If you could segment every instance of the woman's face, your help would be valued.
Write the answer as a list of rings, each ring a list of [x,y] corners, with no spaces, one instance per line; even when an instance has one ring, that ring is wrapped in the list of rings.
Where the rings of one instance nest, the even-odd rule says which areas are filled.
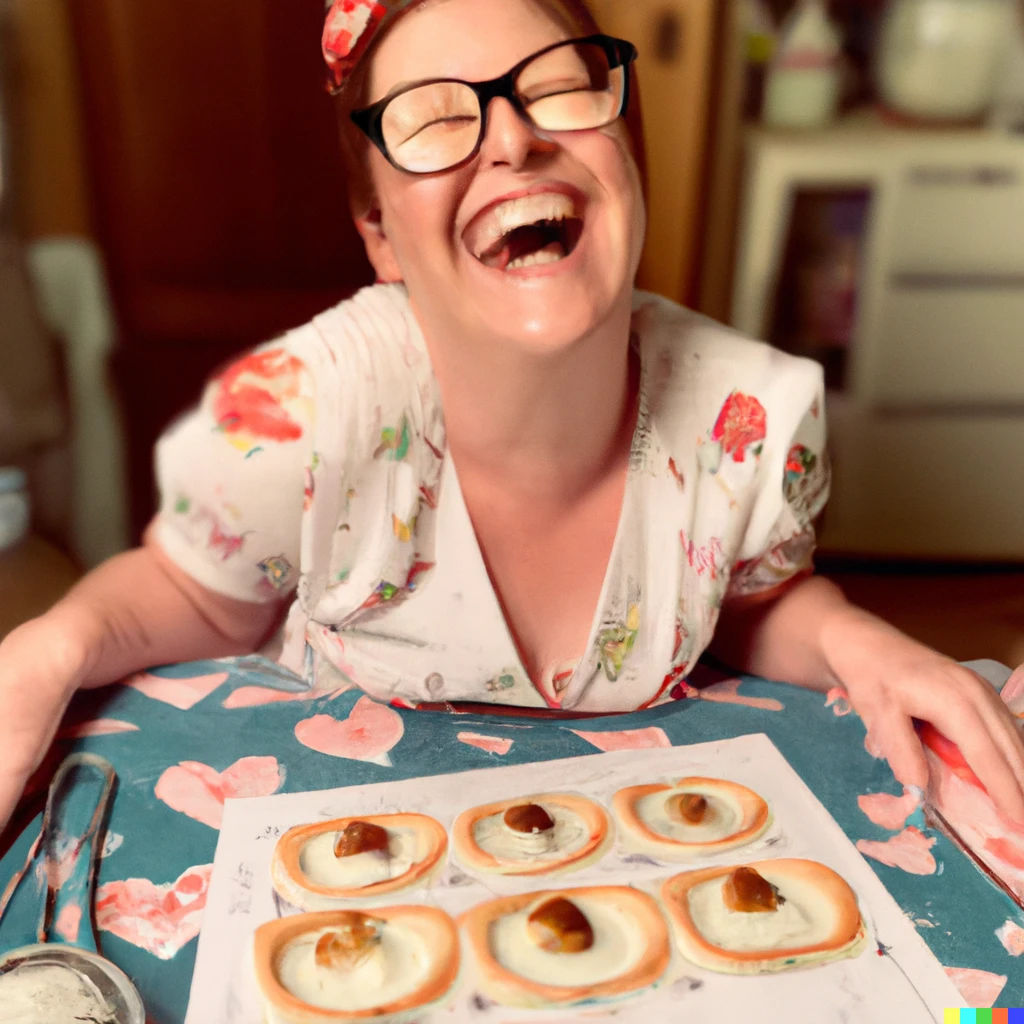
[[[371,152],[371,171],[380,218],[364,218],[360,226],[381,279],[406,282],[416,312],[435,342],[447,337],[502,340],[537,351],[557,351],[571,345],[628,307],[643,243],[645,219],[640,180],[623,120],[593,131],[541,133],[518,116],[508,102],[499,98],[490,105],[487,133],[478,156],[464,166],[434,175],[411,175],[394,168],[375,148]],[[426,78],[453,78],[472,81],[494,79],[534,52],[573,35],[531,0],[435,0],[399,19],[375,52],[370,77],[371,102],[380,99],[397,86]],[[580,237],[569,255],[553,260],[565,251],[559,242],[548,246],[539,262],[505,264],[518,249],[494,256],[502,229],[523,219],[552,220],[554,214],[578,221],[570,235]]]

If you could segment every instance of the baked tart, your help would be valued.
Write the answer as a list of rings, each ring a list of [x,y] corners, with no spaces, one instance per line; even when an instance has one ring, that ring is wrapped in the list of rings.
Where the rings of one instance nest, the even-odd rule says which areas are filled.
[[[274,886],[280,896],[293,905],[307,911],[346,907],[354,900],[373,900],[428,883],[442,865],[447,846],[447,834],[442,825],[431,817],[417,814],[390,814],[345,818],[292,828],[279,839],[272,858],[271,873]]]
[[[746,787],[730,781],[703,777],[686,777],[673,784],[649,784],[630,787],[619,791],[613,797],[612,804],[624,846],[666,861],[683,861],[727,851],[755,841],[769,828],[772,819],[768,805],[762,797]]]
[[[268,1024],[318,1024],[410,1020],[444,1002],[457,981],[460,965],[460,948],[456,923],[445,913],[430,906],[395,906],[368,911],[338,910],[293,916],[266,923],[256,930],[254,941],[255,972]]]
[[[519,876],[532,876],[576,870],[594,862],[606,852],[614,836],[609,817],[600,805],[585,797],[569,794],[554,793],[512,799],[475,807],[462,813],[455,821],[452,832],[453,847],[458,858],[465,866],[478,872]]]
[[[544,1009],[622,998],[655,985],[666,972],[672,955],[668,927],[654,899],[631,887],[607,886],[522,894],[500,898],[478,906],[463,914],[459,920],[477,968],[477,982],[484,995],[505,1006]]]
[[[854,892],[840,875],[818,862],[800,859],[778,859],[739,866],[717,867],[682,873],[668,880],[662,887],[662,899],[670,914],[681,955],[696,965],[721,973],[756,974],[791,970],[858,955],[866,944],[866,931]]]

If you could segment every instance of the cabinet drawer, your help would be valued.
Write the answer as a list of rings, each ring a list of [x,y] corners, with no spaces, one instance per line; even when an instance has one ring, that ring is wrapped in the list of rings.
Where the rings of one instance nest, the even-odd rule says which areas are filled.
[[[1024,527],[1020,510],[1024,507],[1024,460],[1017,455],[1024,450],[1024,417],[970,417],[922,416],[893,418],[883,417],[863,422],[843,438],[843,462],[837,456],[836,479],[825,520],[822,548],[831,552],[923,558],[969,558],[987,560],[1024,560]]]
[[[1020,244],[1024,228],[1024,161],[1002,158],[962,165],[925,162],[911,166],[901,175],[892,234],[892,267],[900,272],[944,271],[993,273],[1024,272],[1024,247]]]
[[[947,282],[945,287],[896,287],[887,292],[878,326],[872,333],[870,400],[873,405],[898,409],[934,405],[954,407],[1003,406],[1024,407],[1024,275],[1016,287],[958,287]]]

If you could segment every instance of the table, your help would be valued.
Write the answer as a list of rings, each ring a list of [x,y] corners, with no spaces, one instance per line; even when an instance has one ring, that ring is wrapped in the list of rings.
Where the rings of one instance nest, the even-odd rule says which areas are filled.
[[[98,881],[97,915],[103,951],[137,983],[154,1024],[179,1024],[186,1008],[200,920],[224,796],[315,790],[595,753],[599,748],[635,744],[680,745],[763,732],[769,736],[851,839],[887,839],[893,834],[873,825],[858,807],[858,795],[879,792],[901,793],[886,764],[867,754],[860,718],[821,695],[757,679],[719,677],[697,697],[635,714],[576,721],[396,710],[375,704],[357,691],[301,692],[302,684],[259,658],[172,666],[81,698],[72,708],[62,736],[66,749],[89,750],[110,760],[120,777]],[[1008,919],[1024,927],[1024,916],[1006,896],[987,883],[963,854],[940,834],[932,851],[940,867],[937,875],[917,876],[873,862],[872,866],[943,965],[1008,976],[996,1006],[1024,1006],[1024,958],[1012,958],[994,934]],[[21,866],[40,826],[36,818],[0,860],[0,890]]]

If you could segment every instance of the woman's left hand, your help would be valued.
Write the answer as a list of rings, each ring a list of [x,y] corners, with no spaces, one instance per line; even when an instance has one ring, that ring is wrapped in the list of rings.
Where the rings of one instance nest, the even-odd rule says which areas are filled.
[[[823,623],[822,646],[830,668],[868,729],[870,749],[888,760],[898,780],[907,786],[927,787],[929,772],[925,751],[913,719],[928,722],[958,747],[967,763],[1004,815],[1024,825],[1024,723],[1015,717],[993,687],[974,672],[915,641],[863,611],[848,606]],[[1024,665],[1014,675],[1024,674]]]

